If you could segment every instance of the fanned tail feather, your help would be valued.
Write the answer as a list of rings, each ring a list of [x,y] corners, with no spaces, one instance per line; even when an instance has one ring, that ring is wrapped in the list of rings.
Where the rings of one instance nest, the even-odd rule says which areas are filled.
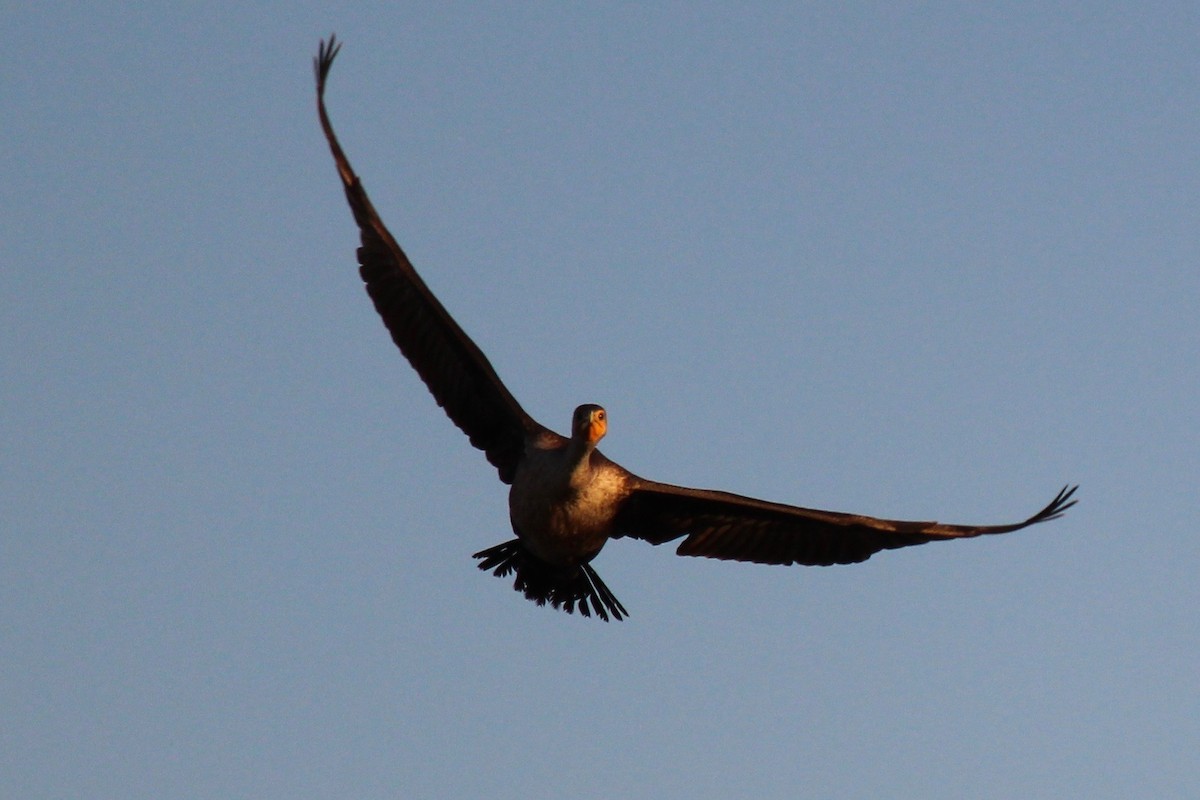
[[[611,618],[619,621],[628,616],[628,612],[612,593],[588,563],[572,567],[558,567],[545,563],[528,552],[519,540],[515,539],[474,554],[474,558],[480,559],[479,568],[502,578],[515,573],[513,588],[541,606],[548,604],[572,614],[576,610],[585,617],[595,615],[606,622]]]

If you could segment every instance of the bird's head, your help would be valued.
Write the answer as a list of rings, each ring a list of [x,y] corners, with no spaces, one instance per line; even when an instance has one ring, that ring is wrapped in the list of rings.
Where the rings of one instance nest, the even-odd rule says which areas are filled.
[[[607,426],[607,416],[604,408],[595,404],[585,404],[578,407],[574,413],[572,427],[572,438],[582,440],[591,445],[598,443],[606,434]]]

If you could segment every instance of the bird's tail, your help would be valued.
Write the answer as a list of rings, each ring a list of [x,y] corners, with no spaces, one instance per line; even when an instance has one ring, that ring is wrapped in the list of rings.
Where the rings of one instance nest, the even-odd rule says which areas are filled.
[[[540,605],[549,604],[570,613],[577,609],[581,615],[590,617],[593,612],[602,620],[609,621],[610,617],[619,621],[629,614],[590,565],[586,563],[570,567],[557,567],[546,563],[529,553],[517,538],[474,554],[474,558],[480,559],[479,568],[502,578],[515,573],[513,588]]]

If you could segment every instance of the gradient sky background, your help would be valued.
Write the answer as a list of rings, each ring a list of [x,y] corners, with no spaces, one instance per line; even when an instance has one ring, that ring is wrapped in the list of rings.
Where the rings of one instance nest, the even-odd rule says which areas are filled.
[[[385,3],[338,9],[315,3],[165,5],[138,12],[98,3],[6,9],[0,201],[0,796],[15,798],[1084,797],[1181,797],[1200,784],[1199,484],[1200,480],[1200,9],[1181,4],[858,5]],[[331,30],[345,41],[327,96],[335,128],[386,222],[531,415],[562,431],[578,402],[603,402],[612,415],[605,453],[645,476],[822,508],[949,522],[1010,522],[1034,512],[1066,482],[1080,482],[1079,505],[1062,520],[1014,535],[889,552],[853,568],[781,568],[703,561],[629,540],[610,544],[595,565],[633,616],[615,625],[539,608],[474,566],[470,553],[509,538],[504,486],[439,409],[385,334],[355,274],[356,234],[315,116],[310,58]]]

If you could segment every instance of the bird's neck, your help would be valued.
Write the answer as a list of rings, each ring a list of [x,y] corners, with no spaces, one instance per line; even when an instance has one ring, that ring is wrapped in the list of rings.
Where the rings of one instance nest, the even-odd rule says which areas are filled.
[[[573,437],[567,447],[566,458],[569,476],[568,483],[573,488],[579,488],[587,483],[591,472],[591,455],[595,449],[595,443],[589,441],[583,437]]]

